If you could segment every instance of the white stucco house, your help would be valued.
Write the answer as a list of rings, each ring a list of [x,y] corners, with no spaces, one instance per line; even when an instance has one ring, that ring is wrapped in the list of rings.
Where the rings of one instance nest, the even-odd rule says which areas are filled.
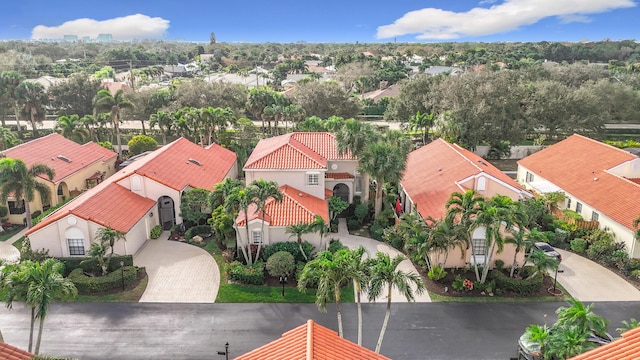
[[[55,171],[54,179],[50,180],[45,176],[41,176],[36,179],[49,188],[49,201],[43,201],[38,193],[30,204],[31,213],[47,210],[52,206],[56,206],[67,199],[95,186],[113,174],[116,170],[117,153],[107,149],[93,142],[89,142],[82,145],[66,138],[59,134],[54,133],[13,147],[2,152],[2,156],[22,160],[29,167],[35,164],[41,164],[46,165]],[[12,223],[22,224],[25,220],[25,211],[24,200],[10,196],[6,204],[9,210],[8,221]]]
[[[328,210],[327,199],[336,195],[351,204],[355,196],[359,196],[362,202],[368,201],[368,175],[358,173],[358,160],[349,153],[339,154],[336,143],[335,135],[327,132],[295,132],[262,140],[257,145],[244,166],[246,184],[259,179],[276,182],[289,200],[278,205],[275,204],[266,212],[271,219],[277,219],[277,224],[270,221],[265,226],[265,235],[260,234],[260,222],[254,208],[249,215],[251,243],[263,242],[267,244],[277,241],[288,241],[289,235],[284,235],[284,229],[288,226],[296,224],[302,221],[311,222],[315,215],[320,215],[328,222]],[[237,235],[240,243],[247,243],[246,231],[243,227],[245,215],[240,215],[236,220]],[[313,240],[313,234],[309,234],[305,239]]]
[[[441,139],[437,139],[432,142],[408,154],[406,169],[399,187],[403,212],[417,211],[423,219],[431,218],[438,219],[444,219],[446,212],[446,203],[454,192],[463,193],[468,190],[472,190],[487,199],[495,195],[507,196],[515,201],[532,197],[532,194],[514,180],[478,155],[456,144],[452,144]],[[473,264],[474,258],[469,250],[464,257],[459,248],[453,247],[449,252],[446,263],[442,264],[445,268],[458,268]],[[481,227],[476,230],[473,235],[473,248],[478,263],[483,263],[488,250],[485,245],[485,229]],[[495,260],[501,259],[506,264],[512,264],[515,249],[511,244],[505,244],[503,252],[493,254],[490,266],[494,266]],[[523,262],[524,255],[521,251],[517,262]]]
[[[580,135],[574,134],[568,138],[531,155],[518,162],[517,180],[526,187],[539,193],[562,192],[567,196],[564,204],[559,204],[561,209],[570,209],[581,215],[585,220],[598,221],[600,228],[608,228],[614,233],[618,242],[624,242],[630,257],[640,259],[640,246],[634,238],[633,220],[640,215],[640,157],[631,153]]]
[[[212,190],[215,185],[227,178],[237,178],[238,171],[235,153],[215,144],[205,148],[191,142],[183,137],[137,160],[51,214],[26,232],[33,249],[49,249],[49,255],[56,257],[84,256],[95,236],[96,230],[104,226],[126,233],[126,241],[117,242],[114,251],[122,255],[133,255],[138,251],[149,237],[150,231],[154,226],[160,225],[166,231],[174,225],[181,223],[180,211],[181,197],[184,191],[194,188]]]

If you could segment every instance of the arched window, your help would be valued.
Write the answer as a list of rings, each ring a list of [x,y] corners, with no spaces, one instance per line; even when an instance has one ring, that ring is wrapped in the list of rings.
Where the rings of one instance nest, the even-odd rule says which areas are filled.
[[[70,256],[85,256],[85,248],[84,235],[81,230],[75,227],[69,227],[65,232],[65,236]]]
[[[477,191],[482,191],[486,190],[486,178],[482,176],[478,178],[477,185]]]

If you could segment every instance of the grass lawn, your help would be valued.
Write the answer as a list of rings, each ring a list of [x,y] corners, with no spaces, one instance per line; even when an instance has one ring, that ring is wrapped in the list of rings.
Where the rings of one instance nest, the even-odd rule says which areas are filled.
[[[224,260],[220,250],[213,240],[204,247],[214,258],[219,267],[221,276],[220,281],[220,286],[215,303],[315,303],[315,290],[310,289],[304,294],[298,291],[296,287],[285,286],[285,296],[282,298],[282,286],[264,286],[233,284],[229,284],[224,271]],[[353,285],[342,289],[341,303],[355,302],[354,297]],[[235,246],[232,243],[227,246]]]
[[[0,241],[4,241],[3,242],[9,239],[14,235],[23,230],[23,227],[19,227],[10,231],[6,231],[2,233],[0,233]]]
[[[17,241],[13,243],[13,246],[17,248],[18,250],[22,250],[22,245],[24,238],[23,236],[22,238],[21,238]]]

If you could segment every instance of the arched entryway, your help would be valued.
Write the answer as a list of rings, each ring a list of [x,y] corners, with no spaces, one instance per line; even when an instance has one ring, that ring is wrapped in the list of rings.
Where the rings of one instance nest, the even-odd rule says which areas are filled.
[[[69,196],[69,192],[67,184],[64,182],[62,182],[58,185],[57,190],[57,199],[58,199],[57,203],[59,203],[65,201]]]
[[[346,184],[342,183],[338,183],[340,184],[335,185],[333,189],[333,196],[335,196],[340,198],[348,203],[349,203],[349,195],[350,193],[349,188]]]
[[[175,211],[174,202],[172,198],[168,196],[163,196],[158,199],[158,210],[160,223],[163,230],[170,230],[173,225],[175,225]]]

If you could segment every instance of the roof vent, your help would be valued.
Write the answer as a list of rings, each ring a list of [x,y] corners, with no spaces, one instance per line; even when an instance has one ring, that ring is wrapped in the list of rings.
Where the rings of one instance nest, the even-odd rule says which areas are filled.
[[[58,155],[57,158],[66,162],[68,163],[72,162],[70,161],[72,160],[63,155]]]
[[[188,161],[198,166],[201,166],[201,164],[198,160],[191,158],[189,158]]]
[[[479,163],[483,165],[487,166],[487,165],[484,161],[480,160],[478,160]]]
[[[594,181],[598,181],[598,177],[594,177]]]

